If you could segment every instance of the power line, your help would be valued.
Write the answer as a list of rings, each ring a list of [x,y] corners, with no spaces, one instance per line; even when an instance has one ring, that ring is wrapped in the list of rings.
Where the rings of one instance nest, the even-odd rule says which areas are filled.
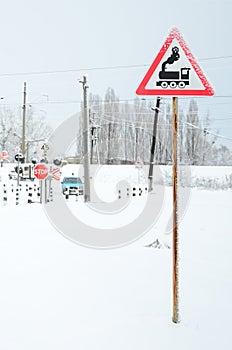
[[[204,133],[213,135],[213,136],[225,139],[232,141],[232,138],[227,137],[219,134],[214,133],[210,131],[206,128],[204,128],[200,127],[188,122],[183,122],[183,124],[186,124],[192,127],[193,128],[198,129],[204,132]]]
[[[126,69],[131,68],[137,68],[146,67],[149,65],[145,64],[140,64],[142,65],[125,65],[98,67],[83,68],[71,69],[60,70],[40,71],[23,72],[9,73],[0,73],[0,77],[9,76],[36,75],[49,74],[68,73],[85,72],[89,71],[104,70]]]
[[[220,56],[214,57],[204,58],[198,59],[201,61],[205,61],[216,60],[227,59],[231,59],[232,57],[232,55],[229,55],[225,56]]]
[[[119,120],[121,121],[116,121],[109,119],[103,117],[107,117],[104,113],[101,117],[99,125],[100,128],[103,125],[108,125],[109,123],[122,126],[125,125],[138,129],[141,129],[148,130],[139,126],[135,126],[138,124],[146,124],[148,127],[153,122],[136,121],[121,119]],[[198,129],[202,131],[217,137],[226,139],[232,141],[232,138],[231,138],[221,135],[214,133],[208,130],[208,128],[197,126],[191,123],[187,122],[180,122],[180,124],[185,125],[187,125],[187,129],[193,128]],[[157,130],[160,130],[167,131],[172,130],[172,123],[167,123],[164,125],[160,125]],[[99,118],[100,117],[96,118],[99,119]]]
[[[142,68],[147,67],[150,65],[148,64],[135,64],[133,65],[123,65],[107,66],[99,67],[79,68],[71,69],[57,70],[37,71],[24,72],[6,73],[0,73],[0,77],[11,76],[17,76],[34,75],[55,74],[68,73],[85,72],[89,71],[112,70],[121,69]],[[228,55],[226,56],[211,57],[205,58],[200,58],[199,61],[208,61],[230,59],[232,58],[232,55]]]
[[[48,100],[46,101],[34,101],[29,103],[30,106],[35,105],[54,104],[79,104],[83,102],[80,100]],[[154,97],[152,98],[143,98],[138,99],[136,95],[134,98],[122,99],[118,99],[114,101],[110,101],[110,103],[111,104],[116,104],[122,102],[135,102],[137,98],[139,101],[150,101],[148,102],[154,101]],[[232,95],[216,95],[211,97],[211,99],[218,98],[225,98],[232,99]],[[0,107],[1,106],[18,106],[22,104],[18,103],[1,103]],[[185,100],[192,99],[193,97],[189,96],[184,97],[182,96],[178,98],[180,99],[184,99]],[[109,101],[107,100],[101,100],[99,104],[100,107],[102,102],[102,104],[106,103],[109,103]],[[168,100],[168,97],[163,96],[161,100]],[[218,104],[229,104],[232,102],[228,102],[226,103],[215,103]],[[207,105],[212,106],[212,103],[208,103]],[[195,99],[200,98],[202,97],[195,97],[193,98]],[[226,112],[228,113],[232,113],[232,112]]]
[[[53,100],[55,101],[49,100],[51,101],[37,102],[31,102],[27,104],[31,107],[33,106],[46,105],[56,105],[63,104],[61,105],[76,104],[80,104],[83,102],[80,100]],[[15,103],[5,103],[0,105],[0,107],[21,107],[21,105],[19,102]],[[123,102],[136,102],[135,98],[133,99],[122,99],[115,101],[111,101],[110,104],[115,104]],[[145,112],[137,112],[129,111],[129,114],[146,115],[149,117],[153,113],[149,111]],[[209,116],[209,121],[221,121],[232,120],[232,118],[231,117],[223,118],[210,118]],[[101,101],[102,105],[101,104],[97,105],[100,109],[105,107],[103,105],[109,101]],[[227,114],[231,114],[232,112],[230,111],[228,112],[222,112],[220,113]],[[97,114],[99,111],[95,109],[92,110]],[[119,112],[117,113],[113,113],[116,114],[123,114],[123,112]],[[232,96],[228,96],[226,97],[232,98]],[[202,113],[200,112],[196,112],[196,114]],[[223,96],[216,96],[219,97],[225,97]],[[212,104],[208,106],[212,106],[214,104]],[[219,113],[220,112],[215,113],[218,115]],[[91,110],[91,105],[90,108]]]

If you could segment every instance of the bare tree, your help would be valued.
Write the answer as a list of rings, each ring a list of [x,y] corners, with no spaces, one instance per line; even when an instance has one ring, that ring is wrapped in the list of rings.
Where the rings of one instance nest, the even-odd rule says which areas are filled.
[[[16,147],[21,148],[22,139],[21,135],[22,131],[22,121],[21,110],[15,111],[8,109],[0,109],[0,144],[2,148],[7,150],[9,155],[10,160],[13,160],[16,152]],[[49,136],[52,130],[46,122],[45,117],[38,114],[31,108],[27,110],[26,121],[26,142],[28,146],[30,141],[36,140],[41,138],[45,138]],[[30,156],[31,156],[36,147],[36,143],[34,143],[35,148],[31,147],[30,152]]]
[[[12,148],[13,142],[12,138],[14,130],[14,129],[16,126],[16,120],[15,116],[11,110],[5,108],[0,110],[0,143],[2,150],[6,150],[7,149],[8,151]]]
[[[232,152],[228,149],[229,148],[223,145],[221,145],[215,150],[214,155],[214,164],[217,165],[232,165]]]
[[[118,128],[117,122],[119,115],[119,99],[116,95],[114,91],[111,87],[109,87],[106,92],[105,96],[104,107],[104,118],[109,121],[107,129],[108,129],[107,134],[108,134],[107,138],[108,142],[107,147],[107,163],[111,162],[115,157],[117,155],[118,149],[117,145],[114,144],[117,136],[117,126]]]
[[[200,126],[198,112],[198,108],[197,104],[195,100],[191,100],[190,103],[189,107],[189,111],[187,115],[187,122],[186,143],[186,150],[191,163],[193,165],[199,164],[200,159],[201,157],[202,141],[202,131],[200,130]]]

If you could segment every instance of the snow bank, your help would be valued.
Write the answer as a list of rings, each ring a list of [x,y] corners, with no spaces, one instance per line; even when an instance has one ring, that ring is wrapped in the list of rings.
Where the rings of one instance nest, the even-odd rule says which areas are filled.
[[[181,323],[177,325],[172,324],[172,253],[170,249],[156,249],[145,247],[148,237],[144,237],[130,246],[115,250],[101,251],[86,249],[71,242],[58,233],[48,220],[39,204],[17,206],[13,208],[7,207],[1,208],[0,265],[1,292],[0,297],[0,325],[1,331],[0,344],[2,349],[43,350],[85,349],[118,350],[118,349],[151,350],[155,348],[162,350],[230,349],[231,340],[232,307],[231,303],[232,283],[231,263],[232,249],[231,222],[231,193],[223,191],[212,192],[193,190],[191,202],[188,210],[180,226],[180,309]],[[164,218],[155,227],[149,238],[155,238],[159,230],[164,230],[166,223]]]

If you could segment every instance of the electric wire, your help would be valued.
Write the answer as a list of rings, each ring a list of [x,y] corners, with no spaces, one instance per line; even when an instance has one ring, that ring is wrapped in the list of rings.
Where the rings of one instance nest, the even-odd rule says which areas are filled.
[[[122,69],[139,68],[149,67],[149,64],[133,64],[131,65],[123,65],[107,66],[99,67],[79,68],[69,69],[57,70],[37,71],[24,72],[4,73],[0,73],[0,77],[10,76],[14,76],[39,75],[50,74],[71,73],[87,71],[94,71],[113,70]],[[199,61],[212,61],[230,59],[232,58],[232,55],[228,55],[226,56],[220,56],[203,58],[199,58]]]

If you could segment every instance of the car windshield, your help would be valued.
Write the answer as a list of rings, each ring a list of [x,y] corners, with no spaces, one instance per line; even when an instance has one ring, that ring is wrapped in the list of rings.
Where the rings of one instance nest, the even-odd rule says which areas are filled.
[[[67,183],[82,183],[81,179],[79,178],[81,177],[71,177],[69,178],[64,178],[64,181],[62,182]]]

